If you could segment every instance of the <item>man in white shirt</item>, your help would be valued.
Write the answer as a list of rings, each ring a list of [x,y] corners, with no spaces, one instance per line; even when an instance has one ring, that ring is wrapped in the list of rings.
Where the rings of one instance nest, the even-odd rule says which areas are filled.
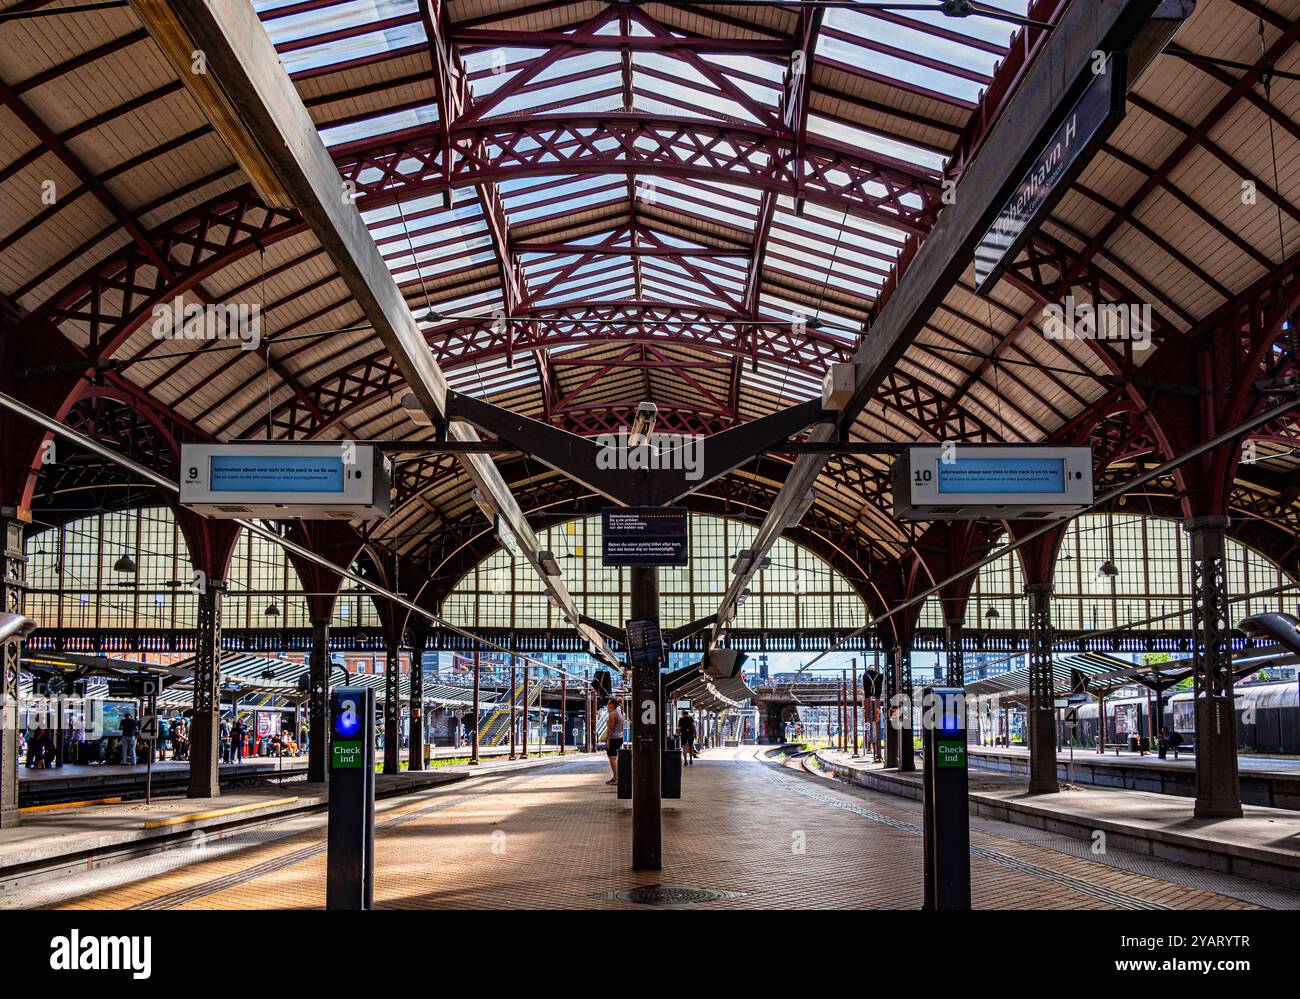
[[[617,700],[612,697],[608,703],[608,713],[606,727],[606,750],[612,773],[612,779],[606,782],[609,785],[618,785],[618,752],[624,741],[623,737],[625,724],[623,713]]]

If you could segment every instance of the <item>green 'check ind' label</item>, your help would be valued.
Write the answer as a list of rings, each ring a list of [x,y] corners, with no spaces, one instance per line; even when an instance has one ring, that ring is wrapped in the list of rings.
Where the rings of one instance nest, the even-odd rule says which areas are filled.
[[[364,751],[362,743],[358,742],[336,742],[332,744],[332,769],[339,769],[362,768],[363,764]]]
[[[936,751],[936,766],[941,767],[964,767],[966,763],[966,746],[963,741],[955,740],[937,740]]]

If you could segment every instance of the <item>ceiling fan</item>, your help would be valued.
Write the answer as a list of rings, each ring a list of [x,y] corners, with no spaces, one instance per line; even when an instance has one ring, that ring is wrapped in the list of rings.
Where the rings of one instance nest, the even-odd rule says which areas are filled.
[[[668,0],[668,6],[720,6],[743,7],[770,6],[792,6],[817,9],[872,10],[934,12],[957,18],[980,17],[1007,22],[1012,24],[1050,30],[1054,27],[1051,23],[1040,21],[971,0],[933,0],[929,2],[888,2],[884,0]],[[622,0],[622,2],[639,3],[643,0]],[[665,2],[665,0],[644,0],[646,2]]]

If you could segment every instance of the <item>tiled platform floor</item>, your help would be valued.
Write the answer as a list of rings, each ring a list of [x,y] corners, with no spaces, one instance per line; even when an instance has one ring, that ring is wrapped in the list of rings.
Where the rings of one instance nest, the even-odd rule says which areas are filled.
[[[515,774],[504,773],[417,795],[378,817],[376,903],[379,908],[632,908],[637,904],[611,898],[609,894],[656,883],[739,893],[695,908],[918,908],[921,894],[921,838],[915,833],[916,813],[891,797],[840,785],[757,761],[753,748],[713,750],[684,774],[684,798],[664,803],[664,870],[637,874],[629,870],[631,804],[616,798],[604,761],[588,757]],[[1119,870],[974,828],[973,900],[977,908],[1251,908],[1238,900]],[[288,838],[68,901],[69,908],[319,908],[324,904],[325,855],[320,827]]]

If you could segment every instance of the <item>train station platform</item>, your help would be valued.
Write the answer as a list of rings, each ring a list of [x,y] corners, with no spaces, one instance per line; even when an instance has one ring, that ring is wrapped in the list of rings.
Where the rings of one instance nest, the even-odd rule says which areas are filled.
[[[75,765],[41,769],[20,768],[19,803],[22,810],[85,800],[92,801],[118,797],[125,799],[144,797],[147,782],[146,765],[139,763],[133,766],[114,764]],[[233,787],[260,779],[275,780],[302,777],[306,772],[306,754],[294,757],[249,757],[239,764],[222,764],[219,769],[222,787]],[[183,793],[188,781],[189,762],[168,760],[154,762],[152,780],[153,794]],[[444,765],[444,761],[466,759],[470,752],[468,747],[430,747],[429,767]],[[509,756],[509,747],[483,747],[479,755],[483,759]],[[558,753],[556,746],[532,747],[529,755]],[[566,747],[566,752],[574,752],[573,747]]]
[[[256,786],[243,786],[212,799],[193,799],[173,794],[156,796],[151,802],[124,800],[120,797],[24,808],[20,826],[0,830],[0,908],[15,890],[74,872],[115,865],[133,858],[170,850],[208,848],[217,840],[254,825],[323,810],[328,802],[328,785],[305,781],[305,770],[285,771],[293,780]],[[479,766],[456,762],[422,771],[376,776],[376,799],[383,801],[458,782],[478,774],[544,765],[560,758],[553,751],[524,760],[509,761],[504,754],[485,753]],[[244,764],[245,777],[275,777],[275,771]]]
[[[1143,755],[1128,751],[1099,754],[1092,750],[1076,748],[1073,755],[1073,783],[1191,797],[1195,795],[1195,754],[1182,753],[1179,759],[1161,759],[1155,754]],[[1239,756],[1238,763],[1242,801],[1248,804],[1300,811],[1300,758]],[[971,747],[968,751],[970,765],[980,769],[1001,771],[1029,777],[1029,754],[1027,748]],[[1058,779],[1071,780],[1071,754],[1067,751],[1057,754]]]
[[[634,873],[630,868],[631,802],[618,799],[603,757],[579,756],[518,764],[490,764],[465,781],[386,801],[376,820],[376,909],[406,909],[867,908],[920,908],[922,888],[921,816],[916,802],[791,770],[768,758],[768,748],[747,747],[709,750],[683,774],[683,796],[663,805],[663,871]],[[1123,850],[1096,859],[1069,838],[1051,836],[980,818],[972,827],[973,905],[983,909],[1203,909],[1300,908],[1300,894],[1141,857],[1122,864]],[[245,909],[322,909],[326,861],[321,817],[297,816],[276,839],[243,838],[234,849],[208,851],[167,867],[163,856],[31,887],[21,903],[71,909]]]
[[[1027,795],[1025,778],[1016,774],[980,769],[972,753],[970,777],[971,817],[987,817],[1141,855],[1300,891],[1300,812],[1246,804],[1242,819],[1195,819],[1190,798],[1147,791],[1068,785],[1058,794]],[[842,752],[816,751],[817,767],[827,775],[869,789],[920,801],[922,793],[920,759],[915,772],[903,773]]]

